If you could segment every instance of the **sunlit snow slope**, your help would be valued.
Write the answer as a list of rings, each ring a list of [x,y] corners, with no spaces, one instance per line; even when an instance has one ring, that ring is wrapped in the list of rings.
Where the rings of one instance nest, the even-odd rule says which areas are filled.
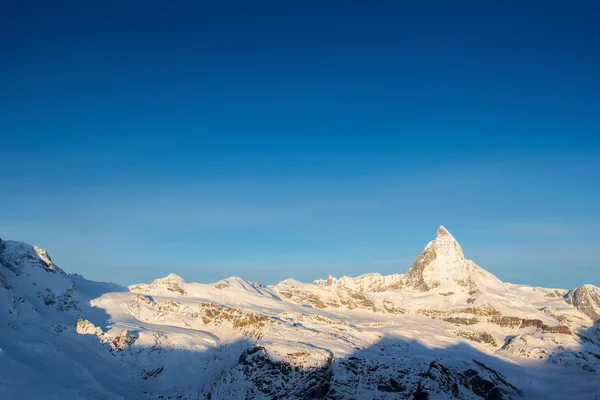
[[[306,284],[290,279],[269,287],[234,277],[210,284],[190,283],[175,274],[124,289],[115,284],[91,282],[78,275],[68,275],[56,266],[44,250],[23,243],[0,240],[0,398],[15,399],[385,399],[511,399],[516,398],[593,399],[600,382],[600,289],[588,284],[570,291],[504,283],[465,257],[459,243],[443,226],[406,273],[386,276],[375,273],[355,277],[329,278]]]

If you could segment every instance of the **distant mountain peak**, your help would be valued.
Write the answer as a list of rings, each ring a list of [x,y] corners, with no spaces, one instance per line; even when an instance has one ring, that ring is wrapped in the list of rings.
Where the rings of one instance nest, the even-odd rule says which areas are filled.
[[[436,234],[436,238],[442,236],[452,236],[450,233],[444,226],[440,225],[438,229],[437,230]]]
[[[456,285],[473,289],[476,281],[485,285],[500,287],[502,283],[496,277],[479,267],[470,260],[465,258],[462,248],[456,240],[444,226],[440,226],[436,233],[436,238],[427,244],[405,276],[403,286],[421,291],[428,291],[439,286],[450,288]]]
[[[174,273],[170,273],[165,277],[156,279],[150,284],[135,284],[129,286],[129,290],[134,293],[145,292],[156,294],[161,294],[174,292],[183,295],[187,294],[183,288],[186,282],[183,278],[178,275]]]
[[[586,284],[569,292],[565,297],[566,301],[574,306],[580,311],[592,319],[600,321],[600,288],[590,284]]]

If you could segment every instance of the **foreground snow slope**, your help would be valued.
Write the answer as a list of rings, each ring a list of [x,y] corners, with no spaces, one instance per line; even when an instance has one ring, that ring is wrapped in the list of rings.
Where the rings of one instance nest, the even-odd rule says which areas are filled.
[[[148,284],[138,284],[128,287],[88,281],[77,275],[68,275],[55,265],[44,250],[18,242],[0,241],[0,398],[21,399],[155,399],[162,398],[207,399],[433,399],[592,398],[600,380],[600,331],[595,323],[600,317],[600,289],[588,284],[574,290],[550,289],[505,283],[464,257],[462,247],[443,226],[407,273],[393,275],[367,274],[354,278],[329,278],[308,284],[290,279],[269,287],[234,277],[210,284],[189,283],[174,273]]]

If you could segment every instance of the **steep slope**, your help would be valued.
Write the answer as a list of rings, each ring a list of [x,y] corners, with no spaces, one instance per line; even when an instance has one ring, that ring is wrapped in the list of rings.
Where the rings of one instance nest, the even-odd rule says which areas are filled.
[[[114,284],[90,282],[77,275],[68,275],[55,265],[45,251],[19,242],[0,242],[0,398],[158,399],[163,398],[200,399],[444,399],[591,398],[600,369],[600,331],[594,323],[598,289],[590,285],[571,291],[506,284],[465,258],[459,244],[442,226],[405,275],[366,274],[355,278],[330,278],[307,284],[290,279],[269,287],[235,277],[208,284],[192,283],[175,274],[124,289]]]
[[[0,240],[0,273],[3,283],[0,289],[0,399],[32,399],[53,398],[62,399],[119,398],[115,393],[126,397],[131,394],[127,382],[128,374],[111,360],[110,351],[106,351],[107,357],[88,346],[76,332],[75,323],[81,313],[90,311],[88,297],[78,292],[74,280],[56,265],[45,250],[20,242]],[[104,314],[100,309],[89,312],[94,315]],[[88,289],[101,284],[89,282]]]
[[[566,300],[584,314],[595,321],[600,319],[600,288],[589,284],[586,284],[569,292],[566,296]]]
[[[438,288],[447,291],[471,291],[475,290],[505,292],[506,288],[498,278],[478,266],[473,262],[465,258],[461,247],[452,235],[441,225],[437,231],[435,240],[431,241],[419,255],[413,266],[406,274],[401,285],[405,290],[428,291]]]
[[[45,250],[19,242],[11,241],[4,241],[0,239],[0,285],[6,290],[0,291],[2,303],[10,306],[1,311],[9,313],[2,319],[6,321],[17,319],[21,322],[31,319],[38,319],[53,311],[70,311],[78,309],[74,294],[74,283],[63,271],[54,264]]]

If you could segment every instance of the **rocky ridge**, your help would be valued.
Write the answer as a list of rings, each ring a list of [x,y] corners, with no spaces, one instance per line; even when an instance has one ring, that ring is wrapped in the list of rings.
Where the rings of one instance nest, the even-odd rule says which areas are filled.
[[[101,398],[156,399],[160,398],[213,399],[244,398],[268,399],[287,398],[304,399],[401,398],[512,399],[545,392],[556,398],[573,398],[564,388],[576,384],[582,399],[590,396],[600,365],[599,288],[588,284],[571,291],[506,284],[465,257],[459,243],[442,226],[406,274],[367,274],[354,278],[329,278],[308,284],[289,279],[271,287],[234,277],[210,284],[189,283],[175,273],[147,284],[131,285],[128,289],[88,281],[60,270],[44,250],[18,242],[0,241],[0,368],[0,396],[40,398],[50,394],[64,398]],[[23,356],[48,359],[48,366],[21,362]],[[26,383],[37,379],[45,385],[43,390]],[[55,370],[63,371],[61,380],[49,379]]]

